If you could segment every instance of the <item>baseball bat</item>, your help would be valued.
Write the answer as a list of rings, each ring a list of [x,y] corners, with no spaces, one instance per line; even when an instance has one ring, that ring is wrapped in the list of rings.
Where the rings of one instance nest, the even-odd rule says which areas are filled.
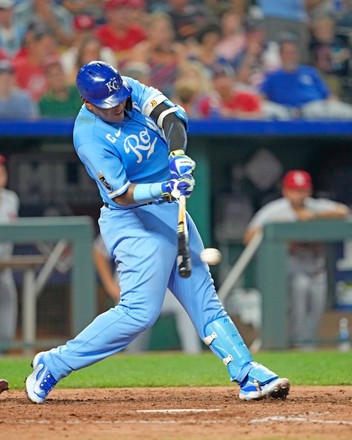
[[[177,227],[178,247],[177,263],[179,275],[183,278],[189,278],[192,270],[191,265],[188,230],[186,214],[186,196],[181,195],[179,199],[178,223]]]

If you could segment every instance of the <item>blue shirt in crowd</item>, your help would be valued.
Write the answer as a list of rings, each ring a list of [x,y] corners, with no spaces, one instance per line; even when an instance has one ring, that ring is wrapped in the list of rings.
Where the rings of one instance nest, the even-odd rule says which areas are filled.
[[[261,86],[260,90],[266,97],[270,101],[290,107],[294,107],[298,108],[307,103],[313,101],[326,99],[329,95],[329,90],[317,71],[313,68],[305,65],[300,65],[295,71],[291,72],[280,69],[274,71],[267,74]]]

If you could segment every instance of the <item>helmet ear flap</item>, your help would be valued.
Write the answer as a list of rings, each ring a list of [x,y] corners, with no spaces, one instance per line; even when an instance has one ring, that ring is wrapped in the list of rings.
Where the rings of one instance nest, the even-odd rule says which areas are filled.
[[[129,96],[126,101],[126,104],[125,109],[128,111],[132,111],[132,101],[131,96]]]

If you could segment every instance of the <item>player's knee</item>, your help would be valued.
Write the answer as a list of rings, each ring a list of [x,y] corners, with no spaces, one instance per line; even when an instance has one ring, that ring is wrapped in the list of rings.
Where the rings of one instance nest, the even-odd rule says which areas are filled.
[[[130,311],[129,315],[130,319],[134,321],[134,325],[139,327],[141,331],[147,330],[153,326],[157,320],[160,315],[161,311],[159,307],[149,307],[147,308],[135,308]]]
[[[302,274],[303,275],[297,275],[292,281],[292,286],[295,292],[305,292],[310,289],[311,281],[310,277],[307,276]]]

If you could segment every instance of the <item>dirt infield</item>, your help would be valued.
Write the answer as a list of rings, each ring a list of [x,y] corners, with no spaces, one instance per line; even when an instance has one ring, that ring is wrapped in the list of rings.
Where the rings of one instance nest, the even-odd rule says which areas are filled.
[[[114,439],[131,440],[139,439],[152,440],[180,439],[195,440],[213,440],[296,439],[325,440],[329,439],[350,440],[352,436],[352,387],[294,387],[286,401],[268,399],[263,401],[241,402],[237,396],[237,387],[98,389],[74,390],[53,390],[46,403],[38,406],[27,401],[24,391],[6,391],[0,395],[0,440],[48,440],[70,439],[79,440],[110,440]]]

